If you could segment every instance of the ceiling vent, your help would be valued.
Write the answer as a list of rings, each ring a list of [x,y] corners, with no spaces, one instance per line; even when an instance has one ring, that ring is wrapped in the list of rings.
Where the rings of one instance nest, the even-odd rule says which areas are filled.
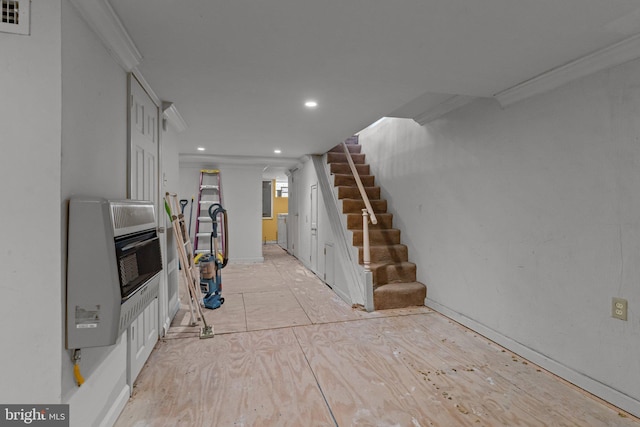
[[[0,0],[2,10],[2,14],[0,22],[0,31],[17,34],[29,35],[30,7],[30,0]]]

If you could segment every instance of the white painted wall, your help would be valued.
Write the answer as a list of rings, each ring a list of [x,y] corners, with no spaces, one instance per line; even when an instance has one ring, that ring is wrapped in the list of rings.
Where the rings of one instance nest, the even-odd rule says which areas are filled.
[[[162,170],[165,172],[162,178],[162,194],[169,192],[176,192],[179,187],[180,180],[179,175],[178,149],[180,138],[179,134],[168,122],[165,130],[161,135],[162,153]],[[168,217],[163,210],[160,214],[164,221],[164,225],[166,230],[167,245],[166,261],[170,263],[168,271],[167,292],[167,307],[169,318],[173,318],[179,307],[179,274],[177,249],[171,228],[171,223]]]
[[[60,0],[32,1],[30,36],[0,33],[0,82],[0,120],[2,131],[0,135],[0,179],[3,184],[3,207],[0,216],[4,225],[0,246],[0,322],[3,326],[2,338],[3,349],[0,353],[0,377],[3,385],[0,389],[0,403],[59,403],[61,395],[61,323],[63,294],[60,285],[61,270],[60,199],[61,103],[61,59],[60,55],[61,11]]]
[[[640,293],[640,156],[640,61],[636,61],[575,81],[551,92],[502,109],[493,100],[481,100],[422,127],[410,120],[389,119],[359,135],[361,145],[394,215],[394,225],[402,230],[403,242],[409,246],[409,258],[418,264],[418,279],[428,285],[428,304],[480,331],[635,414],[640,416]],[[621,297],[629,300],[629,320],[625,322],[611,318],[611,297]]]
[[[127,90],[126,73],[115,61],[92,30],[88,27],[73,5],[64,0],[62,4],[62,175],[61,179],[63,254],[66,253],[66,220],[68,199],[73,196],[88,196],[121,199],[126,198],[127,154],[126,108],[127,104]],[[81,369],[86,381],[80,388],[75,385],[70,351],[64,349],[64,330],[60,335],[62,350],[62,402],[70,404],[72,426],[96,425],[103,420],[114,405],[122,405],[128,398],[128,387],[126,383],[126,332],[114,346],[82,349]],[[65,284],[64,279],[60,287],[64,296]],[[63,267],[67,258],[63,256]]]
[[[298,212],[298,236],[295,256],[308,268],[324,281],[325,265],[325,257],[323,252],[326,243],[332,244],[336,247],[336,239],[330,225],[329,218],[320,185],[318,185],[318,210],[317,267],[312,269],[311,258],[311,225],[310,221],[311,209],[311,202],[310,197],[312,185],[318,184],[318,176],[311,160],[302,163],[294,173],[295,183],[290,191],[296,193],[290,199],[290,204],[293,199],[294,206],[290,206],[290,217]],[[359,303],[363,301],[351,301],[343,260],[338,255],[337,248],[334,252],[334,282],[332,286],[335,292],[342,298],[350,304]]]
[[[201,169],[219,169],[222,183],[223,207],[227,210],[229,239],[229,262],[251,263],[263,261],[262,250],[262,194],[261,190],[262,174],[262,166],[250,165],[239,165],[181,162],[179,170],[180,174],[179,198],[191,200],[191,196],[195,197],[192,219],[191,232],[193,240],[196,225],[195,220],[197,209],[199,177]],[[188,216],[189,205],[185,209],[185,216]]]

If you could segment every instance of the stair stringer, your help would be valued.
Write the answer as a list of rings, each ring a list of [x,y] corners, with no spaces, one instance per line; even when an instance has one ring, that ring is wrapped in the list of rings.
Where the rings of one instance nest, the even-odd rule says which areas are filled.
[[[348,234],[346,219],[339,209],[340,204],[332,186],[330,180],[330,174],[326,165],[326,154],[324,155],[315,155],[311,156],[312,160],[317,176],[319,185],[333,234],[336,240],[336,245],[338,253],[348,279],[347,287],[352,304],[362,304],[367,311],[373,311],[373,287],[372,273],[364,271],[364,269],[358,262],[357,252],[353,252],[353,247],[348,239]]]

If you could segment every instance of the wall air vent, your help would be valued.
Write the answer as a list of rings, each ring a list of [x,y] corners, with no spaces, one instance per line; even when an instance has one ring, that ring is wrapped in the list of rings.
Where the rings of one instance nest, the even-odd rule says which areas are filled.
[[[0,4],[2,9],[2,13],[0,21],[0,31],[17,34],[29,35],[30,7],[30,0],[0,0]]]

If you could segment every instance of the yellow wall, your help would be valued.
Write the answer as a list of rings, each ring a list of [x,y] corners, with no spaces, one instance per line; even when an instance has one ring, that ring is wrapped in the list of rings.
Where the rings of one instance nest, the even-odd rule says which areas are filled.
[[[263,242],[277,242],[277,215],[280,213],[288,213],[288,198],[282,197],[275,197],[275,190],[276,184],[275,180],[272,180],[272,197],[273,217],[270,219],[263,219],[262,228],[263,238]]]

